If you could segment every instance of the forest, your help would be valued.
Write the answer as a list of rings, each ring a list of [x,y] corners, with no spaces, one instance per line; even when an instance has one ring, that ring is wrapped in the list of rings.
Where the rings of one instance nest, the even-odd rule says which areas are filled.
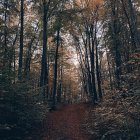
[[[0,0],[0,140],[140,140],[140,0]]]

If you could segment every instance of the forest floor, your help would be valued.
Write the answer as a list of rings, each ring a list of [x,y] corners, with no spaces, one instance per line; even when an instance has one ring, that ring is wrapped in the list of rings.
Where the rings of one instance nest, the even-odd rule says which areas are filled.
[[[89,108],[87,104],[81,103],[79,104],[68,105],[62,106],[59,110],[49,113],[47,116],[47,123],[45,127],[44,125],[44,129],[43,138],[45,140],[89,140],[90,138],[90,136],[85,129],[83,125],[85,120],[88,116]]]
[[[45,140],[119,140],[117,139],[124,140],[140,140],[140,87],[140,83],[136,84],[129,89],[123,89],[120,91],[116,91],[116,93],[114,94],[107,94],[103,100],[103,101],[94,106],[88,103],[83,103],[68,105],[64,105],[59,109],[56,111],[51,112],[47,114],[46,119],[43,124],[43,132],[41,137]]]
[[[6,98],[0,98],[0,140],[140,140],[140,81],[137,80],[137,82],[133,82],[134,84],[125,88],[111,92],[111,91],[104,93],[104,97],[102,102],[98,102],[95,106],[89,103],[67,104],[61,104],[56,111],[49,112],[45,112],[47,107],[40,104],[32,104],[32,102],[26,103],[21,96],[15,97],[12,93],[10,97],[8,92]]]

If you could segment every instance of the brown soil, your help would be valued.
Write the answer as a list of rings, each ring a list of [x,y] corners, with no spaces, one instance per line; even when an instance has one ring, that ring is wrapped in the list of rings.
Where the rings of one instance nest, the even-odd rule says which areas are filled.
[[[86,130],[83,125],[88,114],[89,107],[85,104],[75,104],[73,105],[66,105],[62,107],[61,108],[60,110],[52,112],[47,115],[47,123],[45,127],[44,125],[44,131],[45,129],[43,136],[43,140],[89,140],[90,138],[89,134],[86,131]]]

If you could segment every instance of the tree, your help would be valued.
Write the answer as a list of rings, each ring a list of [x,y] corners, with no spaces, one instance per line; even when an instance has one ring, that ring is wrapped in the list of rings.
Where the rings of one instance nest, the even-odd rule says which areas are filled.
[[[97,43],[97,37],[96,37],[98,29],[97,28],[98,20],[99,16],[98,11],[99,10],[101,5],[102,5],[102,1],[87,1],[89,2],[83,1],[79,1],[82,3],[78,3],[78,6],[82,8],[84,10],[78,15],[79,17],[80,25],[75,25],[78,26],[78,31],[80,34],[79,36],[77,32],[76,34],[74,31],[73,35],[74,39],[77,43],[77,47],[80,59],[80,65],[82,68],[82,78],[84,81],[85,92],[89,95],[93,102],[95,102],[98,100],[97,87],[96,82],[96,78],[97,76],[99,95],[99,97],[102,98],[101,84],[100,80],[99,71],[99,64],[97,59],[100,59],[98,58]],[[81,41],[82,39],[82,43],[81,45]],[[96,53],[96,58],[95,56]]]
[[[131,36],[132,44],[135,48],[139,48],[140,44],[140,37],[138,31],[137,20],[136,15],[134,11],[135,11],[133,5],[132,1],[131,0],[127,0],[127,2],[124,2],[124,0],[121,0],[123,9],[124,11],[125,16],[126,16],[130,31]]]
[[[54,82],[53,87],[54,85],[53,90],[53,103],[54,107],[56,103],[56,95],[57,81],[58,65],[58,51],[60,44],[60,32],[61,26],[60,28],[61,24],[60,26],[61,22],[59,18],[58,16],[58,22],[57,20],[58,24],[57,31],[56,42],[56,46],[55,57],[54,70]]]
[[[43,18],[43,49],[42,54],[41,69],[40,84],[40,86],[44,86],[48,84],[48,75],[47,71],[48,73],[47,68],[47,45],[48,41],[47,43],[48,39],[48,12],[50,4],[51,1],[49,0],[47,3],[46,0],[44,0],[43,3],[43,15],[44,13]],[[45,99],[44,87],[43,90],[43,95]]]
[[[21,81],[23,77],[22,76],[23,61],[23,47],[24,45],[23,40],[24,36],[23,38],[24,28],[24,0],[21,0],[20,15],[20,39],[19,54],[19,59],[18,74],[18,80],[20,80]]]

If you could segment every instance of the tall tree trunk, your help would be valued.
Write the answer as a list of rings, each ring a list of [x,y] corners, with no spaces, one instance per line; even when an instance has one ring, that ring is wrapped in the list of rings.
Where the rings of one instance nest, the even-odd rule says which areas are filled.
[[[94,95],[94,102],[96,102],[98,100],[96,87],[95,76],[95,58],[94,54],[95,56],[94,50],[95,52],[95,43],[94,32],[94,28],[92,24],[90,30],[92,45],[92,50],[90,50],[91,59],[90,57],[91,61],[91,69],[92,79],[92,83]]]
[[[35,38],[31,39],[31,40],[28,47],[27,54],[25,62],[24,73],[24,75],[27,81],[28,80],[30,79],[30,70],[31,58],[32,56],[31,51],[34,39]]]
[[[45,89],[44,85],[45,87],[45,84],[48,92],[48,77],[47,62],[47,52],[48,36],[48,19],[47,15],[48,17],[48,12],[49,4],[50,0],[47,4],[46,1],[44,0],[43,5],[43,11],[44,15],[43,16],[43,50],[42,54],[41,67],[41,73],[40,80],[40,84],[41,88],[43,85],[42,94],[44,98],[45,101],[46,96]]]
[[[85,45],[85,63],[86,75],[87,81],[86,79],[87,86],[87,90],[89,94],[89,95],[94,103],[94,96],[92,83],[92,79],[91,66],[89,63],[89,55],[90,55],[91,58],[91,55],[89,54],[88,53],[88,49],[90,48],[87,48],[87,43]],[[89,34],[85,35],[87,36],[87,42],[89,43],[90,43],[90,39]],[[92,47],[90,45],[92,44],[88,44],[88,47]]]
[[[15,60],[16,62],[15,57],[15,45],[17,40],[18,34],[17,32],[13,42],[12,47],[12,53],[10,59],[9,66],[9,70],[12,65],[12,61],[13,62],[13,66],[14,76],[14,83],[15,85],[16,73],[16,64]]]
[[[79,57],[79,62],[81,70],[81,79],[84,91],[83,92],[84,94],[85,92],[87,96],[88,94],[87,88],[87,84],[86,77],[87,79],[86,74],[85,70],[86,71],[85,61],[82,56],[83,55],[82,52],[81,47],[79,43],[79,40],[76,39],[75,41],[77,42],[76,50]],[[86,45],[84,42],[85,48],[86,50]]]
[[[102,93],[101,80],[101,75],[99,67],[99,63],[98,52],[98,48],[97,37],[95,41],[96,43],[95,42],[96,46],[95,49],[96,47],[96,72],[97,78],[98,90],[99,98],[102,99]],[[96,36],[96,35],[95,34],[95,36]]]
[[[110,65],[109,59],[109,55],[107,51],[107,46],[105,46],[107,58],[108,69],[109,75],[110,87],[111,92],[113,89],[113,83],[112,80],[113,82],[112,77]]]
[[[116,86],[119,88],[120,84],[121,67],[121,60],[120,49],[121,47],[119,46],[122,46],[120,38],[119,39],[120,28],[118,16],[118,4],[116,3],[112,3],[112,18],[111,16],[112,20],[112,35],[113,43],[115,50],[115,62],[116,66],[115,70],[115,74],[117,82]]]
[[[20,11],[21,9],[20,14],[20,19],[21,17],[20,22],[21,26],[20,27],[20,39],[19,54],[19,60],[18,75],[18,80],[21,81],[22,79],[22,71],[23,63],[22,65],[23,61],[23,39],[24,25],[24,0],[21,0],[21,7]]]
[[[134,8],[132,2],[132,0],[128,0],[128,6],[130,18],[130,22],[133,34],[134,34],[134,40],[136,44],[136,47],[139,48],[140,48],[140,38],[137,25],[137,21],[136,16],[134,12]]]
[[[123,9],[124,11],[124,13],[127,19],[130,31],[131,39],[132,46],[134,46],[134,48],[139,48],[140,46],[140,37],[138,32],[137,25],[136,15],[134,13],[134,9],[132,3],[132,1],[130,0],[127,1],[128,5],[128,10],[127,12],[126,5],[124,2],[124,0],[121,0]]]
[[[7,65],[7,60],[8,62],[7,57],[8,53],[7,42],[7,7],[8,3],[7,2],[9,1],[6,0],[6,2],[4,2],[4,9],[5,7],[4,16],[5,27],[4,30],[4,54],[3,63],[3,67],[6,71],[7,68],[4,67]]]
[[[58,27],[57,34],[57,42],[56,46],[55,59],[54,72],[54,78],[53,87],[54,85],[53,90],[53,107],[55,107],[56,103],[56,95],[57,81],[57,75],[58,63],[57,65],[58,61],[58,50],[60,43],[60,27]]]
[[[59,72],[59,78],[60,76],[58,89],[57,96],[57,100],[60,104],[61,100],[61,99],[63,91],[63,81],[62,83],[63,79],[63,63],[62,65],[63,61],[63,55],[62,53],[61,60],[61,64],[59,68],[60,69]],[[61,43],[62,52],[63,54],[63,49],[62,42]]]
[[[31,60],[32,54],[31,50],[32,52],[33,42],[35,41],[37,30],[38,32],[38,26],[39,22],[38,21],[37,26],[35,29],[35,32],[33,37],[31,39],[28,45],[27,52],[26,53],[26,57],[24,69],[24,78],[27,80],[31,79],[30,78],[30,70]]]

